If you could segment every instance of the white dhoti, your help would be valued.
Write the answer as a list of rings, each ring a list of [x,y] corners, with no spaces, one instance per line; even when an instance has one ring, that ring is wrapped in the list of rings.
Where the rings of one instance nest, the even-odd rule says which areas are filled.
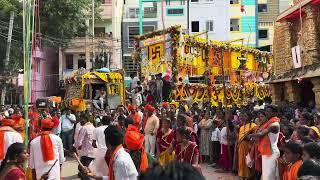
[[[262,180],[280,180],[281,178],[279,176],[278,159],[280,155],[279,153],[275,153],[270,156],[268,156],[262,155]]]
[[[104,158],[106,153],[107,149],[106,149],[100,148],[102,149],[97,149],[94,154],[95,154],[95,159],[90,163],[89,168],[95,175],[100,176],[107,176],[108,174],[108,166]]]

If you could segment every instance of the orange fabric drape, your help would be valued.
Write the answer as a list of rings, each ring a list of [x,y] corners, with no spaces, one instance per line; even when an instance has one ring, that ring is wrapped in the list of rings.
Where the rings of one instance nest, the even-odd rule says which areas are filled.
[[[272,151],[270,143],[270,140],[268,136],[267,135],[265,136],[258,141],[258,151],[262,154],[260,155],[265,155],[269,156],[272,155]],[[261,131],[265,130],[265,129],[269,128],[270,125],[275,122],[280,122],[280,119],[276,117],[271,118],[267,123],[266,123],[261,127]]]
[[[118,145],[112,153],[109,163],[109,175],[108,173],[109,177],[109,180],[115,180],[113,169],[113,165],[115,156],[117,153],[122,147],[122,145]]]
[[[294,180],[298,179],[298,171],[300,168],[303,162],[304,161],[300,160],[296,162],[290,165],[289,164],[283,175],[282,180]]]
[[[43,157],[43,160],[46,162],[52,160],[54,160],[54,157],[53,144],[49,134],[51,133],[48,131],[44,131],[40,133],[41,139],[40,138],[41,149]]]
[[[140,169],[141,172],[145,172],[149,166],[148,161],[147,155],[145,151],[143,141],[144,143],[144,137],[135,126],[129,125],[127,129],[127,131],[124,137],[124,139],[126,146],[129,150],[141,150]]]
[[[4,148],[5,144],[5,142],[4,144],[5,140],[4,138],[5,132],[4,131],[0,131],[0,160],[2,160],[6,157],[4,157],[5,153],[4,150],[5,152],[5,146]]]

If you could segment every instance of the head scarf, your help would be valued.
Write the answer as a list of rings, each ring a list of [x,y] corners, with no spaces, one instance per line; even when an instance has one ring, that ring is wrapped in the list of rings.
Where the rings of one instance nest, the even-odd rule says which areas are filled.
[[[40,134],[40,142],[42,154],[44,162],[51,161],[49,160],[54,160],[54,156],[53,145],[52,141],[50,137],[50,131],[42,131]],[[52,129],[54,126],[54,122],[50,119],[43,119],[41,122],[41,126],[42,130],[45,129]]]
[[[134,105],[130,104],[128,106],[128,111],[132,111],[137,109],[138,108]]]
[[[171,105],[167,102],[163,102],[162,105],[163,108],[168,109],[170,106]]]
[[[320,138],[320,133],[319,129],[315,126],[311,126],[310,128],[317,134],[318,138]]]
[[[135,126],[129,125],[127,129],[126,133],[124,137],[124,141],[126,145],[126,147],[130,150],[141,150],[140,169],[141,172],[145,172],[147,170],[148,166],[148,160],[147,155],[144,148],[144,135],[140,133],[138,129]]]
[[[154,112],[155,110],[155,108],[149,104],[148,103],[145,107],[146,112],[147,111]]]
[[[5,156],[5,134],[6,130],[0,130],[0,160],[3,160]],[[8,126],[13,127],[15,125],[15,121],[11,119],[4,119],[0,121],[1,122],[1,126]]]
[[[13,127],[15,125],[15,121],[12,119],[4,119],[0,121],[1,122],[1,126],[8,126]]]

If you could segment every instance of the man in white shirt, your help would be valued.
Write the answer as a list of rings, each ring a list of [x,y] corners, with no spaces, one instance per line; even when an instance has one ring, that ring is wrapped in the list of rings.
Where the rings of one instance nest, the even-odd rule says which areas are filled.
[[[73,114],[72,114],[70,109],[66,109],[65,115],[64,113],[60,118],[61,126],[61,137],[63,144],[64,148],[69,152],[66,153],[70,153],[72,151],[73,133],[74,124],[76,123],[76,116]]]
[[[2,147],[0,147],[0,165],[2,161],[5,158],[7,150],[12,144],[17,142],[22,143],[23,143],[23,140],[21,134],[16,131],[12,128],[15,124],[14,120],[10,119],[2,119],[0,122],[1,123],[0,132],[0,146],[4,146]]]
[[[106,143],[107,149],[108,147],[108,152],[110,152],[110,159],[105,163],[109,165],[109,171],[107,176],[98,176],[88,169],[86,169],[87,171],[88,176],[89,176],[95,179],[104,180],[112,179],[113,180],[137,180],[138,174],[138,173],[129,153],[126,152],[122,146],[123,140],[123,134],[121,130],[116,126],[111,125],[104,131]]]
[[[95,128],[91,122],[89,121],[89,117],[86,115],[82,115],[81,118],[81,122],[83,125],[79,132],[77,143],[76,142],[77,151],[80,157],[81,162],[84,166],[88,167],[92,160],[94,160],[95,150],[95,149],[93,146],[93,133],[95,129]]]
[[[60,179],[60,167],[65,160],[63,149],[63,145],[61,139],[56,135],[51,132],[54,125],[51,119],[43,119],[41,122],[41,131],[40,135],[33,139],[30,144],[30,156],[29,163],[32,170],[33,179],[38,180],[42,178],[40,177],[47,176],[49,180],[53,180]],[[48,174],[48,172],[51,168],[51,170]]]
[[[102,126],[95,128],[94,132],[93,133],[93,147],[96,148],[95,154],[95,158],[91,163],[89,166],[89,167],[96,175],[101,176],[106,175],[103,173],[107,173],[106,168],[107,166],[104,159],[107,149],[107,147],[105,141],[105,137],[104,133],[105,129],[109,126],[112,119],[110,116],[104,116],[101,121]]]

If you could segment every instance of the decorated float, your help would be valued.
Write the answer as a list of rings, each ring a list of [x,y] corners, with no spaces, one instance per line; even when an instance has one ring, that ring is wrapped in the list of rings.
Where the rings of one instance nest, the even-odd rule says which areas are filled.
[[[123,105],[125,101],[124,77],[122,71],[108,72],[87,72],[87,73],[79,71],[75,72],[72,76],[65,78],[65,82],[66,92],[64,99],[62,102],[62,107],[69,107],[76,111],[84,111],[88,109],[93,109],[93,100],[96,96],[99,90],[102,88],[106,91],[105,108],[107,105],[111,109],[116,109],[119,105]]]
[[[225,103],[229,105],[234,104],[243,105],[255,99],[258,100],[270,96],[270,90],[268,85],[263,82],[269,79],[272,67],[272,54],[268,52],[263,52],[256,49],[239,45],[232,45],[226,42],[208,41],[206,39],[181,34],[181,26],[175,26],[164,30],[156,31],[137,37],[135,43],[135,50],[131,57],[137,64],[141,64],[140,70],[140,74],[143,78],[151,81],[152,77],[160,73],[164,76],[170,76],[175,85],[170,96],[172,101],[184,101],[192,99],[194,101],[200,102],[209,101],[216,105],[220,102]]]

